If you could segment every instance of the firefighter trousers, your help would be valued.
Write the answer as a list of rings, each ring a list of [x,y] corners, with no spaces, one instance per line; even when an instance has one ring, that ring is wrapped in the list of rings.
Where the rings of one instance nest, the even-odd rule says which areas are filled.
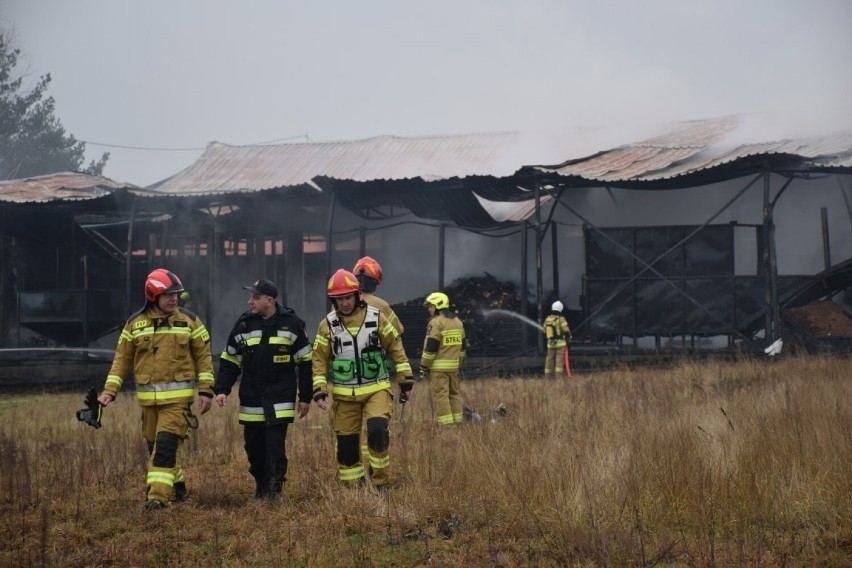
[[[430,371],[431,388],[436,415],[436,419],[439,425],[446,426],[463,423],[463,402],[460,391],[459,371],[446,372],[440,371]]]
[[[190,435],[190,403],[184,402],[142,407],[142,433],[148,445],[150,452],[146,482],[148,500],[155,500],[165,504],[175,500],[175,483],[183,483],[183,472],[177,462],[177,457],[183,442]]]
[[[381,486],[387,483],[388,469],[390,461],[389,454],[389,423],[392,411],[392,396],[390,390],[386,389],[353,400],[342,400],[335,397],[332,402],[332,424],[336,437],[338,469],[338,478],[346,484],[358,484],[366,477],[365,469],[361,462],[360,451],[360,441],[362,424],[367,423],[367,443],[369,458],[369,474],[374,485]]]
[[[548,347],[545,361],[544,370],[545,378],[558,378],[558,376],[564,372],[564,354],[565,346],[558,347]]]

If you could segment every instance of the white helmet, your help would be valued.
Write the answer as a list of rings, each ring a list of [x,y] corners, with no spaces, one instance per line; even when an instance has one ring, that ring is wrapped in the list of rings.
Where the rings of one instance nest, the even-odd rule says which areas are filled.
[[[562,302],[558,300],[553,303],[551,307],[552,311],[562,312],[563,310],[563,306]]]

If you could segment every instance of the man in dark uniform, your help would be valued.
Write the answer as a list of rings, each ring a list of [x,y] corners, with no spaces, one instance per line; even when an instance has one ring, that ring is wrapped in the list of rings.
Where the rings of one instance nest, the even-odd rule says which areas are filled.
[[[305,324],[292,310],[277,303],[278,290],[272,282],[261,279],[243,289],[249,290],[248,310],[239,317],[228,337],[226,348],[221,355],[219,373],[214,388],[216,402],[220,407],[224,406],[234,384],[241,375],[239,421],[244,427],[245,450],[250,464],[249,471],[256,481],[255,499],[280,500],[288,465],[285,448],[287,427],[297,415],[302,419],[308,414],[312,397],[312,347],[306,332]]]

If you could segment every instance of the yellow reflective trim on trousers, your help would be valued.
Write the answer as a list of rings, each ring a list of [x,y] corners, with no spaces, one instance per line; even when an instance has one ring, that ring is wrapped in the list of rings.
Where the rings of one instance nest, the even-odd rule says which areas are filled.
[[[170,486],[173,486],[175,481],[175,475],[170,473],[159,471],[152,471],[147,473],[146,483],[149,484],[158,483]]]
[[[177,483],[183,482],[185,481],[184,474],[182,469],[178,469],[174,476],[174,482]]]
[[[353,481],[364,477],[365,474],[363,466],[359,464],[353,467],[340,466],[338,476],[341,481]]]
[[[452,415],[454,423],[462,423],[463,421],[463,413],[455,413]]]
[[[137,391],[137,400],[161,400],[194,397],[195,393],[195,389],[178,389],[180,390],[166,391]]]
[[[457,359],[451,360],[447,360],[435,359],[431,366],[431,370],[436,371],[451,371],[458,370],[459,366],[459,362]]]
[[[332,394],[348,396],[355,396],[375,393],[382,390],[386,390],[390,388],[390,382],[386,380],[372,385],[364,386],[353,386],[333,385],[332,390]],[[316,382],[313,383],[316,387]]]
[[[439,425],[449,425],[454,423],[453,417],[452,413],[448,415],[443,415],[437,416],[437,421]]]
[[[388,468],[390,464],[390,457],[386,456],[382,458],[375,457],[371,454],[369,457],[370,466],[374,469],[381,469]]]

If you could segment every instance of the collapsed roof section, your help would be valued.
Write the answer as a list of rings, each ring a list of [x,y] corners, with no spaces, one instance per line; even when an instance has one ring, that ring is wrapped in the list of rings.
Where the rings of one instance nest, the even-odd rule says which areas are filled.
[[[600,186],[646,189],[663,189],[695,187],[766,171],[789,175],[817,173],[852,173],[852,128],[825,135],[788,138],[767,139],[763,132],[772,132],[770,115],[735,115],[720,118],[683,122],[664,134],[578,159],[570,159],[556,165],[531,167],[533,171],[545,174],[556,174],[563,185],[579,187]]]
[[[581,132],[563,133],[562,137],[504,132],[484,134],[412,137],[380,136],[363,140],[238,146],[212,142],[194,164],[147,189],[81,173],[63,173],[0,183],[0,202],[25,203],[100,199],[120,192],[141,199],[140,209],[155,209],[165,202],[187,209],[211,210],[250,204],[273,197],[305,211],[326,209],[330,193],[344,206],[364,218],[390,218],[409,212],[418,217],[470,228],[493,228],[527,219],[534,211],[534,183],[546,187],[541,197],[547,200],[549,185],[569,188],[608,187],[663,189],[694,187],[767,171],[790,175],[808,175],[822,173],[852,173],[852,128],[826,135],[789,138],[774,136],[782,130],[771,128],[773,118],[761,115],[738,115],[677,123],[662,134],[579,158],[570,157],[580,146],[569,142]],[[568,154],[569,159],[550,165],[530,165]]]

